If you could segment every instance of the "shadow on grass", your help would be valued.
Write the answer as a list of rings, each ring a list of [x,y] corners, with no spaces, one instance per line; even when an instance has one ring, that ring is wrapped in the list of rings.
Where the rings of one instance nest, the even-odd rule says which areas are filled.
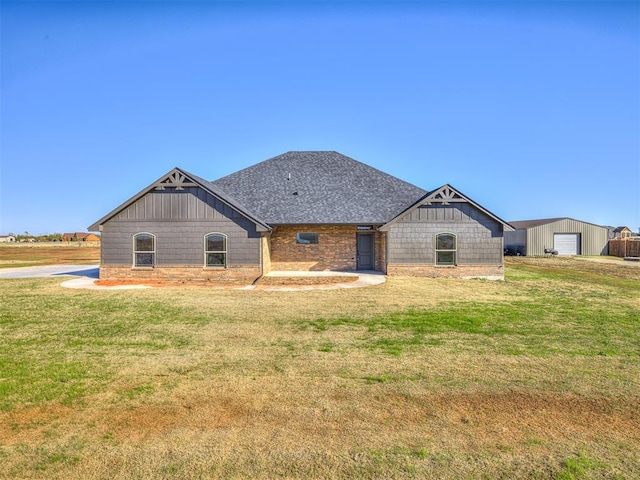
[[[52,276],[77,276],[90,278],[95,279],[99,279],[99,267],[94,268],[86,269],[53,274]]]

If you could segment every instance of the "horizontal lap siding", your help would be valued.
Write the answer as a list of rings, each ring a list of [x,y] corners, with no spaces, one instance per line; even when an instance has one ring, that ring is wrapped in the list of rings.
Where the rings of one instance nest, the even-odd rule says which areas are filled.
[[[161,265],[204,265],[204,235],[215,232],[227,234],[227,261],[229,266],[259,265],[261,242],[254,223],[248,220],[225,204],[199,188],[188,188],[181,191],[172,190],[150,192],[104,225],[102,233],[102,265],[128,265],[132,264],[133,234],[147,232],[156,235],[156,264]]]
[[[388,236],[388,264],[435,264],[435,236],[439,233],[454,233],[457,237],[457,264],[462,265],[502,265],[502,228],[500,224],[465,202],[446,206],[426,206],[418,208],[391,226]]]

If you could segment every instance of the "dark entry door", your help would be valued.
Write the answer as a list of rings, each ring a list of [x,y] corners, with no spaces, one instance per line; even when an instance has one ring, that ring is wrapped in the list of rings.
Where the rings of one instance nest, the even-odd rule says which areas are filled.
[[[374,270],[374,235],[369,233],[365,234],[360,232],[357,236],[357,259],[356,266],[357,270]]]

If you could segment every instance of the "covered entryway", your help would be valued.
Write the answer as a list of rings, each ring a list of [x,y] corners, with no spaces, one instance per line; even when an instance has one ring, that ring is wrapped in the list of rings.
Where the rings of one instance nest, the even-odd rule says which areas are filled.
[[[554,233],[554,249],[558,251],[558,255],[580,255],[580,233],[570,233],[572,234],[564,233]]]
[[[374,252],[374,233],[357,233],[357,249],[356,270],[374,270],[375,259]]]

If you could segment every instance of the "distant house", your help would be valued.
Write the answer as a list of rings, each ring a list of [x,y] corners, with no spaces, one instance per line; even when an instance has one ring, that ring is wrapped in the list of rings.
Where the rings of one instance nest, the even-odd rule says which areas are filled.
[[[208,181],[177,167],[170,171],[90,226],[88,230],[101,232],[101,259],[100,277],[104,279],[190,279],[218,281],[255,279],[272,270],[375,270],[390,274],[467,277],[503,277],[503,233],[512,229],[509,225],[450,185],[428,191],[336,152],[288,152],[214,181]]]
[[[515,221],[508,222],[514,227],[516,231],[505,232],[505,248],[511,252],[516,252],[529,256],[541,256],[545,254],[545,249],[557,251],[559,255],[602,255],[607,254],[608,235],[609,229],[605,227],[565,217],[566,218],[556,218],[535,220]]]
[[[0,236],[0,243],[12,243],[16,242],[16,240],[15,236],[9,235],[4,235]]]
[[[632,237],[633,233],[628,227],[624,226],[620,226],[613,229],[612,230],[612,238],[621,239],[629,238]]]
[[[93,233],[75,232],[73,233],[64,233],[62,236],[62,241],[71,242],[100,242],[100,236]]]

